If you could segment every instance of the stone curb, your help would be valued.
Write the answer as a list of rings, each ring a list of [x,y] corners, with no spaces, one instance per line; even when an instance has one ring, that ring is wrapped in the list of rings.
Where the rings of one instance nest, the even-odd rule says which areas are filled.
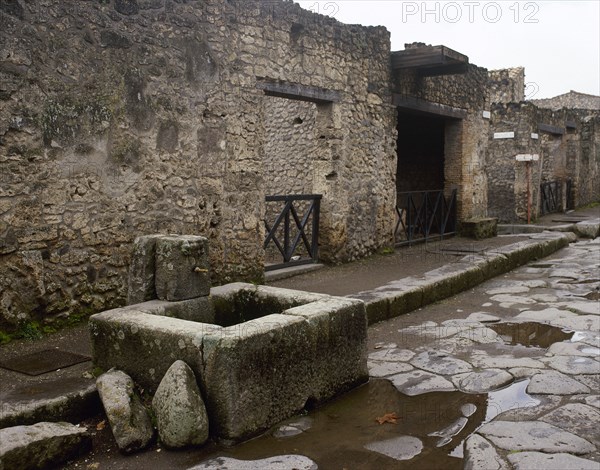
[[[37,399],[23,402],[9,403],[3,403],[0,412],[0,429],[20,425],[30,425],[42,421],[64,421],[76,423],[90,416],[97,414],[102,409],[95,383],[91,382],[89,385],[61,396],[44,399]]]
[[[393,281],[381,287],[347,296],[365,301],[369,325],[395,317],[452,296],[534,260],[546,257],[578,239],[572,232],[546,232],[537,234],[531,234],[529,239],[508,245],[483,254],[468,255],[455,262],[427,272],[423,276],[409,277]]]

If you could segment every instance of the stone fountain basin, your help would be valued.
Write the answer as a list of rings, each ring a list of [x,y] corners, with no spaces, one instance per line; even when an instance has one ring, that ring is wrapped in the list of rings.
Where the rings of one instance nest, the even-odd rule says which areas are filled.
[[[367,319],[364,303],[358,300],[243,283],[234,283],[211,289],[211,296],[177,302],[155,300],[103,312],[92,316],[89,323],[95,365],[105,370],[114,367],[126,372],[146,391],[153,392],[172,363],[177,360],[184,360],[194,371],[205,400],[212,435],[221,440],[236,442],[252,437],[302,410],[323,402],[368,380],[367,355]]]

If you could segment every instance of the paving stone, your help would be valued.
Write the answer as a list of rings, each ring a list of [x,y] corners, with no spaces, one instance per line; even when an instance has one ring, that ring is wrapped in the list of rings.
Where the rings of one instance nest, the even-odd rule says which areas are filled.
[[[368,444],[364,448],[379,453],[400,461],[409,460],[422,452],[423,444],[421,440],[412,436],[401,436]]]
[[[544,370],[542,369],[523,367],[516,367],[509,369],[509,373],[511,373],[515,379],[528,378],[540,373]]]
[[[536,421],[523,421],[519,422],[501,421],[494,421],[483,426],[477,431],[501,449],[512,451],[523,451],[532,450],[553,453],[567,452],[577,454],[584,454],[595,451],[595,446],[586,440],[550,424]]]
[[[470,360],[474,367],[485,369],[492,369],[496,368],[501,369],[519,368],[519,367],[545,369],[545,364],[536,359],[525,357],[514,357],[510,355],[493,356],[477,354],[479,355],[473,355]]]
[[[31,469],[46,468],[52,465],[57,465],[85,453],[91,449],[91,439],[85,429],[68,423],[61,422],[55,423],[42,422],[27,426],[17,426],[0,429],[0,468],[7,469]]]
[[[600,315],[600,302],[591,300],[589,301],[576,301],[562,302],[557,304],[558,306],[572,310],[575,310],[583,314]]]
[[[598,332],[586,331],[576,331],[571,339],[572,342],[583,343],[593,347],[600,348],[600,335]]]
[[[593,396],[589,396],[584,399],[585,403],[591,406],[593,406],[600,409],[600,395],[591,395]]]
[[[412,396],[418,395],[431,392],[454,391],[456,390],[453,384],[444,378],[438,375],[423,371],[416,370],[409,372],[400,374],[388,377],[388,378],[399,391],[407,395]]]
[[[373,361],[368,362],[369,375],[372,377],[383,377],[409,371],[415,369],[411,365],[401,362]]]
[[[464,470],[503,470],[509,468],[507,462],[501,458],[491,443],[481,436],[477,434],[472,434],[466,441],[464,445]]]
[[[572,375],[577,374],[595,374],[600,373],[600,364],[597,360],[586,357],[570,356],[552,356],[554,357],[540,359],[550,367],[566,374]]]
[[[509,294],[513,294],[526,293],[530,291],[530,288],[524,285],[508,285],[506,286],[492,289],[484,291],[488,295]]]
[[[597,446],[600,444],[600,435],[598,432],[598,425],[600,422],[600,412],[595,408],[586,404],[575,403],[571,403],[560,407],[541,417],[540,420],[575,434],[589,441]]]
[[[419,336],[424,336],[430,338],[435,338],[440,339],[449,337],[455,335],[463,330],[463,328],[455,326],[438,325],[438,324],[431,325],[427,324],[422,324],[424,325],[414,326],[399,330],[400,333],[405,334],[409,334]]]
[[[573,314],[574,316],[567,318],[562,318],[554,320],[550,322],[551,325],[573,330],[578,331],[586,330],[591,331],[597,332],[600,328],[600,316],[592,315],[577,315]]]
[[[589,374],[583,375],[583,374],[576,377],[578,381],[587,386],[593,391],[600,391],[600,374]]]
[[[470,328],[469,330],[461,332],[456,336],[468,339],[476,343],[484,344],[495,343],[503,342],[502,338],[493,330],[483,326],[476,328]]]
[[[535,321],[548,322],[559,319],[568,318],[575,318],[578,316],[571,312],[566,310],[562,310],[554,307],[551,307],[546,309],[534,311],[528,310],[522,312],[517,315],[513,320],[518,319],[530,321],[529,320]]]
[[[257,460],[240,460],[228,457],[219,457],[205,461],[195,466],[189,468],[188,470],[213,470],[217,469],[222,470],[317,470],[318,466],[315,462],[307,457],[299,455],[283,455]]]
[[[155,413],[159,437],[166,447],[173,448],[179,448],[194,445],[201,445],[208,439],[209,431],[208,418],[205,405],[192,370],[185,362],[178,360],[170,367],[160,383],[152,400],[152,407]]]
[[[574,343],[572,342],[561,342],[552,344],[548,349],[547,352],[557,356],[585,356],[594,358],[600,357],[600,348],[595,347],[579,342]]]
[[[484,312],[475,312],[470,314],[467,318],[467,320],[480,322],[481,323],[494,323],[498,322],[502,319],[501,318]]]
[[[514,378],[509,372],[499,369],[488,369],[483,371],[456,375],[451,379],[459,390],[469,393],[482,393],[498,389],[513,382]]]
[[[369,354],[369,360],[380,361],[395,361],[406,362],[413,358],[415,354],[412,350],[402,349],[392,348],[394,349],[383,349]]]
[[[446,375],[452,375],[470,371],[472,370],[472,366],[468,363],[462,360],[453,357],[446,354],[435,351],[425,351],[414,357],[410,362],[415,367],[434,373]]]
[[[538,419],[542,415],[556,408],[561,404],[562,396],[548,395],[531,396],[531,400],[537,400],[537,404],[534,406],[523,406],[528,404],[526,403],[515,408],[503,412],[497,415],[496,419],[503,421],[533,421]]]
[[[97,388],[115,439],[120,450],[125,453],[135,452],[149,446],[154,436],[154,431],[148,414],[135,390],[133,381],[128,375],[121,371],[113,369],[101,375],[96,382]]]
[[[534,300],[528,297],[518,296],[507,294],[499,294],[491,297],[489,299],[499,303],[501,307],[506,308],[510,308],[515,305],[524,305],[537,303]]]
[[[552,303],[557,302],[558,298],[557,296],[549,294],[535,294],[530,296],[530,297],[538,302],[543,303]]]
[[[509,454],[508,458],[515,470],[538,470],[542,469],[547,470],[597,470],[600,466],[598,462],[571,455],[566,453],[550,454],[539,452],[518,452],[520,453]]]
[[[566,395],[570,395],[584,393],[589,393],[590,389],[585,385],[574,379],[559,372],[550,370],[542,372],[533,376],[527,388],[527,393],[532,394]]]

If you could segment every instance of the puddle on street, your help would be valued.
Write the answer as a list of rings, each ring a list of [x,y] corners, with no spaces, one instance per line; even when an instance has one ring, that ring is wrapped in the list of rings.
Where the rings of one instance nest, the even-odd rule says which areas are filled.
[[[293,418],[275,427],[273,431],[263,436],[231,448],[223,449],[211,457],[226,456],[244,460],[254,460],[276,455],[291,454],[305,455],[315,461],[321,470],[336,469],[411,468],[416,470],[434,468],[463,469],[463,441],[483,424],[502,412],[519,407],[535,406],[540,403],[525,393],[528,380],[517,382],[501,390],[482,394],[468,394],[460,392],[437,392],[410,397],[398,392],[390,381],[373,378],[370,382],[323,406],[301,417]],[[283,430],[294,430],[294,424],[305,430],[289,437],[274,437]],[[391,413],[398,417],[396,424],[390,423],[379,424],[375,418],[394,417]]]
[[[488,326],[499,334],[506,343],[513,346],[520,345],[530,347],[534,347],[547,348],[554,343],[571,339],[573,332],[567,332],[560,328],[545,324],[534,322],[525,322],[521,323],[499,323]]]

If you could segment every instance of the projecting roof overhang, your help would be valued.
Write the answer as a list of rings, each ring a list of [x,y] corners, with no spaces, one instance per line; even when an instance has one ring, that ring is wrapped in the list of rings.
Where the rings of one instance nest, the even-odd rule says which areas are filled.
[[[395,72],[404,69],[416,69],[420,76],[429,76],[459,74],[466,73],[469,61],[467,56],[442,45],[434,46],[427,46],[411,47],[404,50],[392,52],[391,54],[392,68]]]

